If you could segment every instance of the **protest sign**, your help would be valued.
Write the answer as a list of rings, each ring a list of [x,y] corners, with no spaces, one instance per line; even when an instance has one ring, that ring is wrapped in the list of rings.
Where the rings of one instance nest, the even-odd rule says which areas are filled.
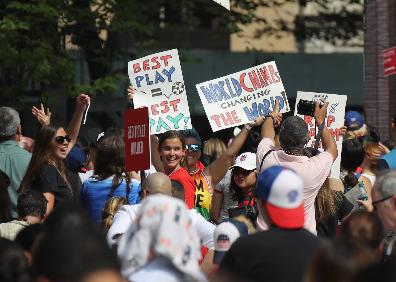
[[[391,75],[396,74],[396,47],[391,47],[393,48],[390,48],[383,50],[383,56],[384,72],[384,76],[386,77]]]
[[[341,128],[344,124],[345,110],[347,99],[347,95],[341,95],[321,93],[307,92],[297,91],[296,105],[298,104],[299,100],[302,99],[312,101],[326,100],[329,104],[327,111],[326,125],[336,142],[338,151],[338,156],[333,165],[331,171],[330,178],[339,178],[340,172],[340,166],[342,146],[343,138],[340,133],[341,132]],[[297,106],[295,108],[295,115],[300,116],[308,124],[309,136],[310,139],[307,145],[309,147],[314,147],[315,142],[318,129],[316,126],[314,117],[308,116],[304,116],[297,114]],[[322,149],[322,145],[320,141],[319,145],[319,149]]]
[[[215,2],[219,4],[229,10],[230,10],[230,0],[212,0]]]
[[[125,161],[126,171],[135,171],[149,169],[150,167],[150,144],[149,121],[148,108],[146,107],[132,110],[127,110],[124,114],[124,132],[125,154]]]
[[[158,134],[170,130],[182,130],[192,128],[186,92],[177,49],[166,51],[154,54],[132,61],[128,62],[128,72],[131,84],[136,90],[133,100],[135,108],[145,106],[149,108],[149,114],[150,130],[151,134]]]
[[[275,103],[275,99],[279,101],[280,111],[282,113],[289,111],[289,106],[284,88],[276,65],[274,61],[262,64],[243,71],[205,82],[196,85],[197,90],[204,108],[213,132],[227,128],[233,127],[251,122],[256,118],[260,116],[266,116],[272,111]]]

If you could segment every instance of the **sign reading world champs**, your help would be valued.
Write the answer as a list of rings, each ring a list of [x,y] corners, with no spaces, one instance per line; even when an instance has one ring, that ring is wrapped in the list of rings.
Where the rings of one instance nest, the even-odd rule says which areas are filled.
[[[283,113],[290,110],[285,91],[276,65],[274,61],[262,64],[243,71],[202,83],[196,85],[197,90],[204,108],[213,132],[227,128],[233,127],[251,122],[256,118],[260,116],[266,116],[272,111],[275,104],[275,99],[279,101],[280,112]]]
[[[182,130],[191,128],[191,120],[183,77],[177,49],[166,51],[154,54],[132,61],[128,62],[128,73],[132,85],[136,90],[133,100],[135,108],[144,106],[149,108],[149,121],[151,134],[158,134],[170,130]]]

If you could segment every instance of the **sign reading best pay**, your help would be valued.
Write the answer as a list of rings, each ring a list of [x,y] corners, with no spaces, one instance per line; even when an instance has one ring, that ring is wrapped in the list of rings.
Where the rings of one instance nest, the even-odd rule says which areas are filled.
[[[260,116],[266,116],[272,111],[275,104],[275,100],[278,100],[281,114],[290,110],[285,91],[276,65],[273,61],[268,63],[262,64],[246,70],[196,85],[197,90],[204,108],[213,132],[227,128],[233,127],[251,122],[256,118]]]

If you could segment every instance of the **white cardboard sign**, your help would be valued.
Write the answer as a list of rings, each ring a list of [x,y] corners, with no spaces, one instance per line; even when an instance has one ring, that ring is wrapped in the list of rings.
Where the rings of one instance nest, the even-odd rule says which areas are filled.
[[[309,135],[310,139],[307,145],[309,147],[313,147],[315,142],[318,129],[315,124],[315,118],[308,116],[297,115],[297,105],[300,99],[312,101],[325,100],[329,102],[328,111],[327,109],[326,125],[336,142],[338,151],[338,157],[334,162],[331,171],[330,178],[339,178],[340,172],[340,167],[342,146],[343,138],[340,133],[340,129],[344,124],[345,110],[347,99],[347,95],[341,95],[321,93],[307,92],[298,91],[297,94],[295,112],[294,114],[301,117],[308,125]],[[319,149],[322,149],[322,145],[320,141]]]
[[[215,2],[224,7],[228,10],[230,10],[230,0],[212,0]]]
[[[275,99],[279,101],[280,110],[281,114],[290,110],[287,98],[278,69],[274,61],[272,61],[232,74],[195,85],[204,108],[213,132],[224,129],[252,122],[256,118],[260,116],[266,116],[272,111],[275,104]]]
[[[132,61],[128,62],[128,72],[131,84],[136,90],[133,100],[135,108],[142,107],[148,107],[149,113],[150,130],[151,134],[158,134],[170,130],[180,130],[191,129],[191,120],[185,86],[177,49],[170,50],[154,54]]]

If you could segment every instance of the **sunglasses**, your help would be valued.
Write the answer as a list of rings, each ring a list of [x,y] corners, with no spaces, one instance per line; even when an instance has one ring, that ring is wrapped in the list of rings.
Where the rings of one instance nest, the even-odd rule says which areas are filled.
[[[189,150],[193,152],[197,152],[201,150],[201,145],[197,144],[186,144],[185,146],[186,150]]]
[[[67,136],[57,136],[55,137],[55,141],[59,144],[63,144],[65,140],[69,143],[71,142],[71,139],[69,135],[65,135]]]
[[[247,176],[255,170],[247,170],[240,168],[235,168],[233,169],[232,170],[233,175],[241,175],[246,177]]]
[[[391,195],[389,196],[388,196],[378,200],[372,202],[373,207],[376,209],[376,206],[380,203],[385,201],[393,197],[395,195]]]

